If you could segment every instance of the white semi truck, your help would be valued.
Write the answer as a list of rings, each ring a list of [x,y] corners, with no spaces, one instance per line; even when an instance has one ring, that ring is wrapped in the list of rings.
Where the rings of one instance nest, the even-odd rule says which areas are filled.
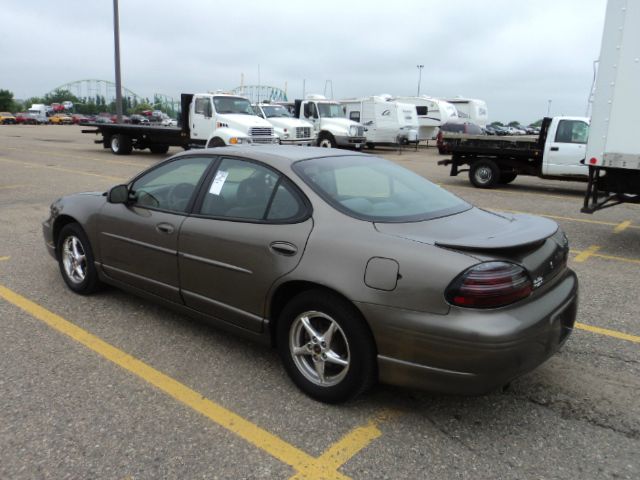
[[[316,140],[316,136],[313,125],[309,122],[295,118],[285,106],[279,104],[267,102],[262,102],[252,105],[254,110],[258,116],[268,121],[274,128],[274,132],[278,137],[280,144],[287,145],[315,145]]]
[[[306,120],[313,124],[318,146],[327,148],[348,147],[359,149],[366,143],[365,127],[359,123],[346,118],[343,106],[338,102],[326,99],[323,95],[309,95],[303,100],[295,100],[295,118]]]
[[[82,130],[83,133],[101,134],[103,138],[95,141],[102,144],[104,148],[110,148],[115,155],[128,155],[134,149],[150,149],[152,153],[166,153],[171,145],[186,148],[219,147],[229,145],[258,144],[275,144],[279,141],[270,123],[256,115],[249,101],[241,96],[219,93],[201,93],[199,94],[181,94],[181,115],[179,127],[153,126],[125,124],[84,123],[81,125],[93,127],[93,130]]]
[[[585,161],[589,170],[589,179],[582,212],[591,213],[604,208],[626,202],[640,204],[640,123],[636,114],[640,108],[640,3],[636,0],[608,0],[592,109],[591,129],[586,149]]]

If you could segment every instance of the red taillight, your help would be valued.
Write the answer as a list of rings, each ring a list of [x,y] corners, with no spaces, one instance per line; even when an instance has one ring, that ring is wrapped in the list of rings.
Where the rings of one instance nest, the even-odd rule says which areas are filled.
[[[446,297],[449,302],[458,306],[476,308],[493,308],[507,305],[529,296],[533,289],[532,283],[526,271],[521,267],[512,263],[496,261],[478,264],[466,271],[453,281],[446,291]]]
[[[593,165],[597,164],[597,159],[593,157],[593,159],[592,157],[589,161],[589,163]]]

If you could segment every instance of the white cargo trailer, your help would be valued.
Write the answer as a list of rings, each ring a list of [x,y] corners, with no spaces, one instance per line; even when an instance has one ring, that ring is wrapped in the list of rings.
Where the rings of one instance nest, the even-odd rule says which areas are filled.
[[[589,167],[589,180],[582,211],[588,213],[624,202],[640,203],[640,123],[637,118],[640,107],[640,3],[636,0],[608,0],[593,103],[591,125],[585,160]]]

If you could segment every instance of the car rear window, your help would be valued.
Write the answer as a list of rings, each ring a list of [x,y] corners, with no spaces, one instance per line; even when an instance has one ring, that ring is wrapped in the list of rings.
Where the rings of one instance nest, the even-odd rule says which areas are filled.
[[[318,158],[296,162],[293,167],[295,172],[317,193],[334,208],[358,219],[379,222],[405,222],[429,220],[461,212],[471,208],[469,204],[452,194],[411,171],[379,157],[363,156],[343,156]]]

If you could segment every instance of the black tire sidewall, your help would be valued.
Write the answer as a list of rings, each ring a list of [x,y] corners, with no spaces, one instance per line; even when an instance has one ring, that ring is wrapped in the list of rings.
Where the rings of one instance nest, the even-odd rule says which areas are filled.
[[[319,401],[327,403],[340,403],[351,399],[361,394],[373,385],[377,379],[377,368],[375,343],[368,326],[354,306],[342,298],[334,294],[320,290],[311,290],[300,294],[292,299],[285,307],[279,316],[277,328],[277,339],[278,351],[286,371],[298,388],[311,397]],[[294,320],[300,313],[312,310],[322,312],[333,318],[343,331],[349,344],[350,358],[349,370],[344,378],[339,384],[327,387],[321,387],[314,384],[304,377],[295,364],[289,349],[289,330]]]
[[[61,229],[56,246],[56,252],[60,271],[64,281],[71,290],[80,294],[90,294],[97,290],[99,286],[99,281],[96,267],[95,266],[93,253],[88,239],[85,233],[78,223],[72,223],[66,225]],[[78,238],[81,243],[86,256],[87,272],[84,280],[79,283],[72,282],[68,277],[65,271],[62,258],[62,246],[65,240],[70,236],[74,236]]]

